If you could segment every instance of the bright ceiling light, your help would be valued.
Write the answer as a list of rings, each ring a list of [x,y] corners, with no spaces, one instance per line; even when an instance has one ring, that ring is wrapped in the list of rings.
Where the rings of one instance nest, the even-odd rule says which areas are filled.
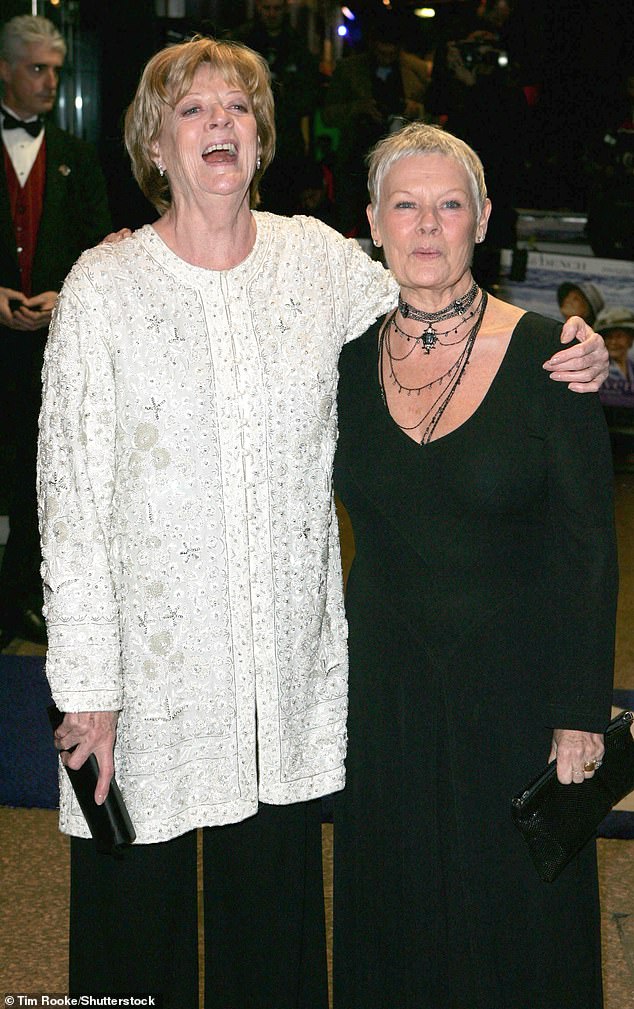
[[[434,8],[428,7],[422,7],[414,9],[414,13],[417,17],[424,18],[431,18],[435,17],[436,12]]]

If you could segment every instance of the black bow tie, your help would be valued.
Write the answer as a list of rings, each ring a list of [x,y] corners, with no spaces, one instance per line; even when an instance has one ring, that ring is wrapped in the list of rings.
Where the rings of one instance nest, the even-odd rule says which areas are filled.
[[[43,123],[39,118],[28,122],[16,118],[5,110],[3,113],[3,126],[5,130],[10,130],[20,128],[24,129],[28,133],[34,138],[39,135],[43,127]]]

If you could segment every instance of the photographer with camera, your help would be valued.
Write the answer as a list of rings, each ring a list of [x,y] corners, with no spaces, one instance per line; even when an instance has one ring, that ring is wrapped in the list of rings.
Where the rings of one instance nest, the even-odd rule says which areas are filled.
[[[507,1],[490,0],[481,5],[474,20],[462,29],[462,34],[437,48],[431,85],[427,96],[426,107],[436,121],[475,149],[483,163],[493,207],[485,244],[477,247],[474,268],[481,284],[489,286],[497,281],[501,248],[514,248],[516,237],[516,211],[517,183],[524,165],[528,106],[508,49],[507,32],[511,9]]]
[[[369,235],[366,215],[367,195],[365,155],[381,136],[399,129],[407,122],[423,118],[425,111],[424,100],[432,69],[424,59],[403,50],[401,43],[402,26],[396,14],[386,11],[374,14],[367,25],[367,52],[344,58],[335,68],[327,93],[323,116],[326,125],[340,128],[341,136],[335,166],[335,198],[340,230],[347,235]]]
[[[508,25],[511,14],[511,7],[508,0],[489,0],[471,6],[471,11],[466,6],[461,17],[452,19],[452,32],[436,48],[431,82],[426,101],[427,109],[441,125],[445,125],[448,118],[465,97],[465,89],[475,86],[474,57],[481,46],[483,50],[497,48],[501,54],[508,53]]]

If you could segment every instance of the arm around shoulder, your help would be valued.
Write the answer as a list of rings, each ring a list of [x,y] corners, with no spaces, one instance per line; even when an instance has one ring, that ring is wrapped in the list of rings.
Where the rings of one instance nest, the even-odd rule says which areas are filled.
[[[602,336],[593,332],[591,328],[579,317],[571,317],[564,323],[561,333],[561,342],[571,345],[563,349],[559,348],[542,366],[550,372],[552,381],[566,383],[573,392],[597,392],[607,377],[609,368],[609,356]]]
[[[609,436],[598,397],[576,396],[565,387],[545,381],[545,406],[548,429],[547,440],[549,522],[551,531],[550,582],[553,597],[549,599],[550,616],[558,645],[550,680],[550,698],[551,726],[602,732],[609,718],[612,686],[618,573],[613,496],[613,470]]]
[[[371,259],[354,239],[344,239],[345,244],[346,286],[349,296],[349,312],[344,339],[347,342],[359,336],[380,316],[386,312],[396,304],[398,295],[398,285],[392,273],[384,267],[382,263]]]

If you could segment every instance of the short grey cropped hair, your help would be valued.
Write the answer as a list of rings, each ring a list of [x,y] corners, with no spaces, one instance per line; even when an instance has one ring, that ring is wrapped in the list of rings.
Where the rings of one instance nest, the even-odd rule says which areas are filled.
[[[22,58],[26,47],[32,44],[43,44],[59,53],[64,58],[66,54],[66,44],[61,34],[52,22],[45,18],[40,16],[23,15],[14,17],[7,21],[0,33],[0,58],[10,64],[14,64]]]
[[[380,203],[381,191],[385,176],[394,163],[408,156],[439,154],[453,159],[465,168],[468,176],[476,214],[479,219],[483,210],[487,195],[483,166],[479,158],[470,146],[458,138],[438,127],[419,122],[413,122],[408,124],[399,131],[380,140],[369,153],[366,159],[369,171],[368,176],[368,188],[371,202],[376,212]]]

